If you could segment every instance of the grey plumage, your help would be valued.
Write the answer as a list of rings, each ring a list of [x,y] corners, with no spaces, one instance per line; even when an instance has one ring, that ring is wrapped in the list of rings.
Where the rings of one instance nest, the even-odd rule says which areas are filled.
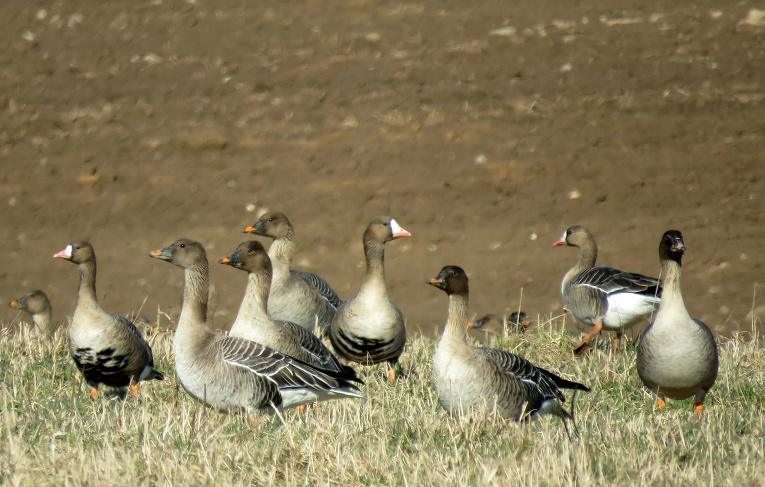
[[[586,351],[595,335],[602,329],[616,332],[613,351],[616,353],[623,331],[632,327],[653,313],[661,300],[661,287],[657,279],[603,266],[595,267],[597,256],[597,245],[593,236],[587,228],[578,226],[568,228],[554,246],[566,245],[580,248],[580,257],[577,263],[565,274],[561,284],[561,293],[566,307],[579,322],[595,327],[574,350],[577,355]]]
[[[704,323],[690,316],[685,306],[681,289],[681,262],[685,249],[682,234],[675,230],[669,230],[663,235],[659,248],[661,267],[661,278],[664,285],[664,293],[661,305],[654,320],[642,334],[637,353],[637,371],[643,383],[657,395],[660,409],[664,409],[665,397],[683,399],[694,396],[697,414],[701,418],[704,399],[716,380],[719,364],[717,346],[713,333]]]
[[[388,361],[388,375],[391,382],[395,379],[394,367],[403,351],[406,340],[406,333],[403,315],[397,306],[389,300],[384,270],[384,246],[386,242],[402,237],[411,236],[409,232],[399,226],[395,220],[384,215],[372,221],[366,228],[363,238],[366,267],[366,272],[358,295],[344,302],[337,311],[329,331],[329,336],[334,349],[342,359],[368,365]]]
[[[107,313],[99,306],[96,296],[96,259],[92,244],[82,241],[73,241],[63,251],[56,253],[54,257],[66,259],[78,265],[80,273],[80,280],[77,303],[68,334],[70,353],[77,366],[92,389],[91,396],[96,397],[99,384],[120,388],[131,386],[132,393],[137,395],[137,383],[141,380],[162,380],[165,376],[155,369],[152,350],[135,325],[125,317]]]
[[[443,334],[439,340],[433,360],[433,381],[441,406],[453,414],[463,414],[473,407],[484,407],[488,409],[488,413],[519,421],[533,417],[538,414],[551,413],[567,419],[573,415],[558,404],[566,400],[560,388],[589,391],[584,385],[564,379],[544,369],[535,366],[525,358],[497,349],[476,347],[467,342],[466,331],[469,293],[467,276],[462,268],[455,266],[445,266],[437,277],[427,282],[445,291],[449,298],[448,318]]]
[[[255,224],[244,229],[243,232],[270,237],[274,240],[268,251],[273,267],[273,278],[268,303],[268,313],[273,319],[295,323],[311,331],[318,325],[323,334],[327,332],[337,307],[343,302],[323,278],[313,273],[291,269],[295,249],[294,238],[294,229],[290,221],[284,213],[277,211],[272,211],[262,215]]]
[[[31,315],[34,323],[34,333],[39,336],[44,336],[49,337],[53,335],[59,325],[52,320],[52,307],[50,301],[45,293],[40,290],[34,290],[27,293],[19,299],[10,302],[10,306],[25,312]]]
[[[340,373],[320,369],[258,343],[246,339],[218,334],[206,327],[209,286],[209,266],[205,250],[199,242],[187,239],[180,239],[170,246],[150,253],[151,257],[167,261],[183,268],[185,277],[183,304],[173,344],[178,380],[187,392],[197,400],[217,409],[258,413],[300,406],[316,401],[347,397],[361,397],[356,386]]]
[[[240,244],[234,253],[219,262],[248,272],[248,283],[239,312],[232,326],[229,334],[262,344],[317,367],[344,374],[348,380],[358,381],[354,370],[342,365],[323,343],[313,333],[294,323],[271,319],[267,313],[267,301],[271,285],[272,269],[271,261],[262,245],[256,241],[248,241]]]

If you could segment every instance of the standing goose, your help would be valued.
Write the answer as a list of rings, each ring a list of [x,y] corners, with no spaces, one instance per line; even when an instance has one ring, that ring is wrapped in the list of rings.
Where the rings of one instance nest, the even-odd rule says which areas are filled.
[[[132,394],[137,397],[138,382],[142,380],[163,380],[165,376],[155,369],[152,350],[134,323],[124,317],[107,313],[98,305],[96,290],[96,256],[91,244],[84,241],[73,241],[63,250],[55,254],[54,257],[68,260],[78,265],[80,278],[77,303],[69,330],[69,347],[72,358],[90,386],[93,399],[97,398],[99,384],[120,388],[130,387]]]
[[[52,321],[52,309],[51,304],[46,294],[40,290],[34,290],[27,293],[19,299],[10,301],[10,306],[30,314],[35,325],[35,333],[40,336],[45,336],[49,337],[53,335],[57,327],[56,323]]]
[[[271,285],[272,271],[271,261],[262,245],[256,241],[248,241],[240,244],[231,256],[221,259],[219,263],[228,265],[248,272],[248,282],[245,295],[236,318],[230,329],[229,335],[244,338],[272,348],[316,367],[344,374],[346,379],[359,382],[353,369],[342,365],[323,343],[313,333],[294,323],[283,321],[274,321],[267,315],[267,301]]]
[[[684,304],[681,289],[681,261],[685,248],[681,231],[671,230],[664,233],[659,248],[663,290],[662,301],[654,321],[642,334],[637,351],[637,371],[643,383],[657,395],[659,409],[663,411],[665,407],[665,398],[682,399],[695,396],[695,411],[701,420],[704,399],[716,380],[719,365],[717,346],[711,330],[702,322],[691,317]]]
[[[441,406],[451,414],[462,414],[472,407],[488,406],[492,414],[518,421],[533,418],[539,414],[551,413],[566,419],[573,419],[573,410],[567,413],[558,402],[565,402],[565,397],[559,388],[589,391],[584,385],[564,379],[544,369],[535,366],[524,358],[502,350],[476,347],[469,343],[467,337],[467,319],[469,295],[468,278],[463,269],[456,266],[445,266],[435,278],[425,282],[446,291],[448,298],[448,316],[444,331],[438,342],[433,359],[433,381]]]
[[[661,300],[661,288],[657,279],[607,267],[595,267],[597,256],[597,245],[593,236],[587,228],[580,226],[575,226],[567,229],[559,240],[554,243],[554,247],[566,245],[580,248],[580,259],[563,277],[561,288],[563,300],[567,308],[577,320],[594,328],[573,351],[577,355],[582,355],[591,345],[592,340],[602,329],[616,332],[613,347],[614,355],[618,349],[624,330],[629,329],[654,312]]]
[[[242,232],[271,237],[273,242],[268,251],[273,267],[273,277],[267,306],[269,315],[274,319],[295,323],[312,332],[317,324],[324,334],[329,327],[336,310],[343,303],[325,280],[314,273],[294,270],[291,269],[295,249],[294,236],[294,228],[284,212],[272,211],[262,215],[255,224],[246,228]]]
[[[406,333],[403,315],[396,305],[389,300],[384,270],[384,246],[387,241],[412,235],[390,217],[383,216],[371,221],[363,235],[363,241],[366,264],[366,273],[358,295],[344,302],[337,311],[331,326],[329,336],[335,350],[342,359],[368,365],[388,361],[388,376],[390,383],[395,381],[394,368],[404,348],[406,340]]]
[[[321,400],[349,397],[362,397],[357,391],[357,387],[342,374],[317,368],[251,340],[214,333],[207,325],[207,312],[209,293],[209,266],[205,250],[200,243],[189,239],[180,239],[168,247],[151,252],[150,256],[184,268],[185,282],[182,308],[173,343],[176,372],[179,382],[192,397],[209,406],[222,410],[257,413],[300,406]]]

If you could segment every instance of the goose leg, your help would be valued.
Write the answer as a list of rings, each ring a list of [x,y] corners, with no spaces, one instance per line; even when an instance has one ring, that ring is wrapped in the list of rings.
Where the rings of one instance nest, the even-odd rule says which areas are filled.
[[[387,368],[388,379],[390,383],[394,383],[395,381],[395,372],[394,367],[393,365],[389,365],[388,370]]]
[[[94,388],[94,389],[91,390],[91,396],[93,400],[96,400],[98,396],[98,390]]]
[[[613,349],[613,355],[616,355],[617,352],[622,338],[623,333],[621,332],[617,332],[614,340]]]
[[[697,402],[695,405],[695,410],[698,416],[699,420],[703,419],[702,418],[703,406],[703,402]]]
[[[659,395],[658,400],[658,406],[660,411],[663,412],[665,411],[666,405],[665,399],[664,399],[662,395]]]
[[[602,323],[597,323],[594,327],[593,331],[586,335],[581,343],[575,347],[573,351],[576,356],[580,356],[584,354],[591,346],[593,338],[601,331],[602,327]]]
[[[138,385],[136,384],[132,384],[130,387],[130,391],[133,396],[137,398],[138,396]]]

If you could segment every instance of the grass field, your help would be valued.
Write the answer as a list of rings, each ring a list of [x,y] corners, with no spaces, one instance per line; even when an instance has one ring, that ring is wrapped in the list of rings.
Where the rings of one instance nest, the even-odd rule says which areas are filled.
[[[704,419],[698,422],[690,401],[669,401],[666,412],[660,413],[634,370],[635,346],[612,359],[606,342],[582,361],[571,356],[573,338],[562,331],[561,320],[551,320],[521,336],[496,337],[493,345],[522,355],[540,365],[588,385],[593,392],[578,394],[576,406],[580,437],[569,439],[559,418],[548,417],[526,424],[473,418],[453,419],[438,407],[431,381],[432,340],[416,336],[408,343],[402,365],[408,376],[389,386],[382,366],[363,369],[365,400],[345,400],[319,404],[300,415],[294,410],[252,421],[246,416],[224,414],[203,408],[175,386],[170,333],[148,334],[160,368],[168,378],[163,382],[142,383],[138,399],[129,396],[124,401],[104,387],[97,401],[92,401],[68,354],[65,337],[46,342],[4,330],[0,339],[0,484],[5,485],[612,485],[763,485],[765,477],[765,353],[756,335],[720,340],[720,375],[706,403]]]

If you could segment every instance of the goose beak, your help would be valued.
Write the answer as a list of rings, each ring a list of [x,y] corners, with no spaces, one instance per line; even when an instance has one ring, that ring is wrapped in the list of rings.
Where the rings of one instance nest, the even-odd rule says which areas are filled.
[[[403,228],[393,219],[390,222],[392,234],[393,238],[407,237],[411,236],[411,233]]]
[[[17,308],[18,307],[20,303],[16,300],[12,300],[10,303],[10,307],[15,308]]]
[[[445,287],[445,282],[442,277],[438,276],[437,277],[426,281],[426,284],[429,284],[442,289]]]
[[[564,238],[562,238],[553,243],[553,247],[563,246],[566,245],[566,242]]]
[[[257,229],[256,226],[249,226],[242,230],[242,233],[248,233],[255,234],[257,233]]]
[[[162,249],[149,252],[148,256],[162,260],[167,261],[171,260],[171,247],[167,247]]]
[[[68,245],[65,249],[53,255],[54,258],[71,259],[72,255],[72,246]]]
[[[476,327],[475,322],[472,321],[468,322],[467,327],[467,328],[472,329],[470,328],[474,328]]]
[[[230,258],[226,257],[219,260],[219,264],[229,264],[232,262]]]

